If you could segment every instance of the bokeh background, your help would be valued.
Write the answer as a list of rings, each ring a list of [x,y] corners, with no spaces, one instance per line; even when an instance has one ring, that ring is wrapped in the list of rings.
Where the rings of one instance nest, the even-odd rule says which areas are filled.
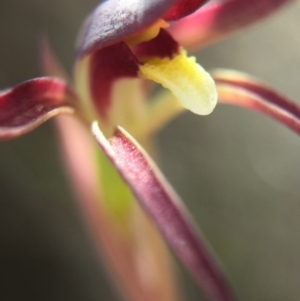
[[[300,140],[298,136],[268,118],[243,109],[220,105],[211,116],[201,117],[186,113],[166,127],[157,137],[161,153],[162,169],[184,200],[223,263],[241,299],[247,301],[298,301],[300,293],[300,160],[299,156]],[[5,301],[24,300],[70,300],[74,301],[119,300],[117,295],[107,279],[86,232],[75,203],[69,191],[60,160],[51,121],[37,130],[17,140],[0,143],[0,299]],[[76,34],[85,16],[99,2],[95,0],[76,1],[72,0],[57,1],[33,0],[0,0],[0,88],[14,85],[21,81],[38,76],[37,35],[47,33],[55,50],[64,64],[71,70]],[[209,69],[217,67],[230,68],[246,71],[262,79],[299,103],[300,87],[300,3],[296,2],[276,15],[238,35],[196,53],[202,65]],[[199,300],[199,293],[189,278],[181,270],[181,277],[187,296],[186,300]]]

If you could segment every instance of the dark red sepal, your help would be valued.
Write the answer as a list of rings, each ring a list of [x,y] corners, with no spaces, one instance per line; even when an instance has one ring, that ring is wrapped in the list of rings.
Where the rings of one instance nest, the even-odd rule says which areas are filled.
[[[112,84],[118,79],[123,78],[138,77],[139,63],[129,48],[123,41],[119,43],[96,51],[91,55],[90,66],[90,84],[91,94],[96,108],[100,117],[102,117],[104,121],[107,121],[107,115],[111,102]]]
[[[212,76],[216,83],[219,99],[219,103],[222,103],[241,106],[264,114],[280,122],[294,131],[300,136],[300,107],[285,96],[264,84],[258,80],[247,75],[236,71],[220,69],[212,72]]]
[[[173,37],[186,49],[198,49],[215,42],[243,29],[248,26],[265,18],[289,3],[296,1],[294,0],[229,0],[223,1],[211,1],[206,5],[193,14],[183,19],[173,23],[169,30]]]
[[[204,4],[209,1],[207,0],[178,0],[176,4],[172,6],[163,17],[163,19],[167,20],[168,21],[174,21],[182,18],[193,13],[194,12]]]
[[[94,122],[92,126],[93,133],[98,143],[108,158],[114,165],[116,169],[127,184],[141,206],[151,219],[174,252],[182,262],[206,294],[209,300],[214,301],[235,301],[237,300],[220,267],[202,235],[197,231],[191,218],[187,213],[182,202],[154,163],[137,142],[130,135],[120,128],[115,132],[114,136],[107,140],[99,128],[97,122]]]
[[[52,117],[61,113],[71,113],[74,111],[75,101],[75,96],[69,89],[64,81],[58,79],[45,77],[31,80],[23,83],[11,89],[0,92],[0,139],[12,139],[24,134],[32,130]]]
[[[176,4],[177,8],[176,0],[111,0],[100,4],[90,15],[83,27],[81,36],[79,40],[79,50],[78,54],[80,57],[95,50],[109,46],[124,40],[141,32],[161,17]]]
[[[162,58],[167,57],[171,58],[176,54],[178,54],[179,50],[179,45],[166,30],[162,29],[161,29],[157,37],[149,41],[141,43],[136,46],[134,50],[134,54],[136,55],[139,60],[143,60],[143,58],[152,57],[158,57]]]

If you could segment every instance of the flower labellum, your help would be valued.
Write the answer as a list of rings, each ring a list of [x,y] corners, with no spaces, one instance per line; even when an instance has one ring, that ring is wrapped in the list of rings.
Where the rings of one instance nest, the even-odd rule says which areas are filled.
[[[285,97],[252,77],[235,71],[219,70],[210,75],[196,61],[195,57],[189,56],[186,50],[208,44],[269,14],[291,0],[219,0],[109,0],[99,4],[86,20],[80,34],[74,72],[76,94],[69,87],[69,79],[47,45],[42,43],[42,65],[47,77],[30,80],[13,88],[0,91],[0,140],[15,138],[32,130],[53,116],[64,113],[76,114],[78,119],[68,116],[60,116],[56,123],[59,133],[62,151],[73,189],[93,239],[119,289],[128,301],[176,301],[180,299],[166,242],[182,262],[211,301],[237,301],[236,297],[221,268],[202,235],[197,230],[179,198],[162,175],[147,153],[154,153],[151,136],[171,119],[186,109],[200,115],[206,115],[212,112],[217,102],[243,106],[270,116],[284,124],[300,134],[300,108]],[[152,83],[158,83],[167,89],[158,92],[148,99]],[[91,123],[94,136],[94,140],[88,127]]]
[[[169,1],[155,1],[151,3],[143,1],[138,2],[144,9],[144,15],[140,16],[140,9],[133,5],[130,10],[131,14],[135,14],[135,18],[129,18],[123,25],[122,31],[118,27],[113,31],[111,24],[119,24],[125,15],[129,15],[129,5],[123,6],[122,2],[106,2],[95,10],[88,19],[83,30],[79,50],[79,63],[87,58],[87,68],[89,74],[87,93],[97,111],[97,118],[102,129],[107,136],[112,135],[115,126],[120,125],[129,130],[139,125],[132,125],[134,118],[129,121],[122,117],[124,92],[116,96],[118,88],[118,83],[122,79],[128,78],[154,81],[168,89],[181,104],[184,108],[200,115],[209,115],[217,104],[217,91],[213,79],[196,61],[194,57],[188,57],[186,52],[172,37],[165,29],[168,25],[167,21],[177,19],[198,8],[206,1],[193,1],[187,2],[177,1],[175,5],[170,5],[171,1],[166,7],[168,14],[164,14],[162,9],[160,16],[153,13],[147,14],[148,10],[159,11],[155,7]],[[116,10],[111,10],[113,5]],[[128,101],[126,106],[131,106]],[[90,107],[89,111],[94,111]]]
[[[217,93],[214,82],[210,75],[197,63],[194,57],[187,57],[186,52],[182,49],[180,53],[172,58],[163,58],[165,59],[153,58],[149,59],[145,64],[140,67],[140,71],[143,77],[152,80],[161,84],[172,92],[175,97],[179,100],[183,107],[199,115],[205,115],[210,114],[217,104]]]

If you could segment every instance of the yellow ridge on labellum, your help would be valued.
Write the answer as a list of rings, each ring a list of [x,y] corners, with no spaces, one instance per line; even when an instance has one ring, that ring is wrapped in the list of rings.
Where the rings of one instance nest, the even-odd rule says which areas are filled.
[[[155,57],[146,59],[143,65],[140,66],[140,76],[159,83],[164,87],[170,90],[182,105],[185,108],[199,115],[206,115],[211,113],[217,104],[217,91],[214,81],[208,72],[205,71],[200,65],[196,63],[196,57],[188,57],[184,49],[180,49],[180,52],[171,58],[161,58]]]

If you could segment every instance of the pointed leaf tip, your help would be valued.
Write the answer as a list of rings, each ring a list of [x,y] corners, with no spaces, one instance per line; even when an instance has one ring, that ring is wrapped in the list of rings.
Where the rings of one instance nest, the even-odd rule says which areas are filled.
[[[104,152],[114,165],[136,197],[142,207],[151,218],[177,256],[180,258],[186,267],[194,277],[203,290],[212,301],[231,301],[236,300],[214,257],[211,253],[202,236],[198,234],[191,219],[188,215],[182,203],[176,194],[150,158],[132,137],[123,130],[119,128],[113,137],[107,140],[99,128],[95,121],[92,126],[93,133],[98,143]]]
[[[12,139],[27,133],[57,114],[64,113],[73,113],[75,104],[75,96],[69,89],[64,81],[58,79],[45,77],[31,80],[23,83],[11,89],[8,89],[0,92],[0,139]]]

